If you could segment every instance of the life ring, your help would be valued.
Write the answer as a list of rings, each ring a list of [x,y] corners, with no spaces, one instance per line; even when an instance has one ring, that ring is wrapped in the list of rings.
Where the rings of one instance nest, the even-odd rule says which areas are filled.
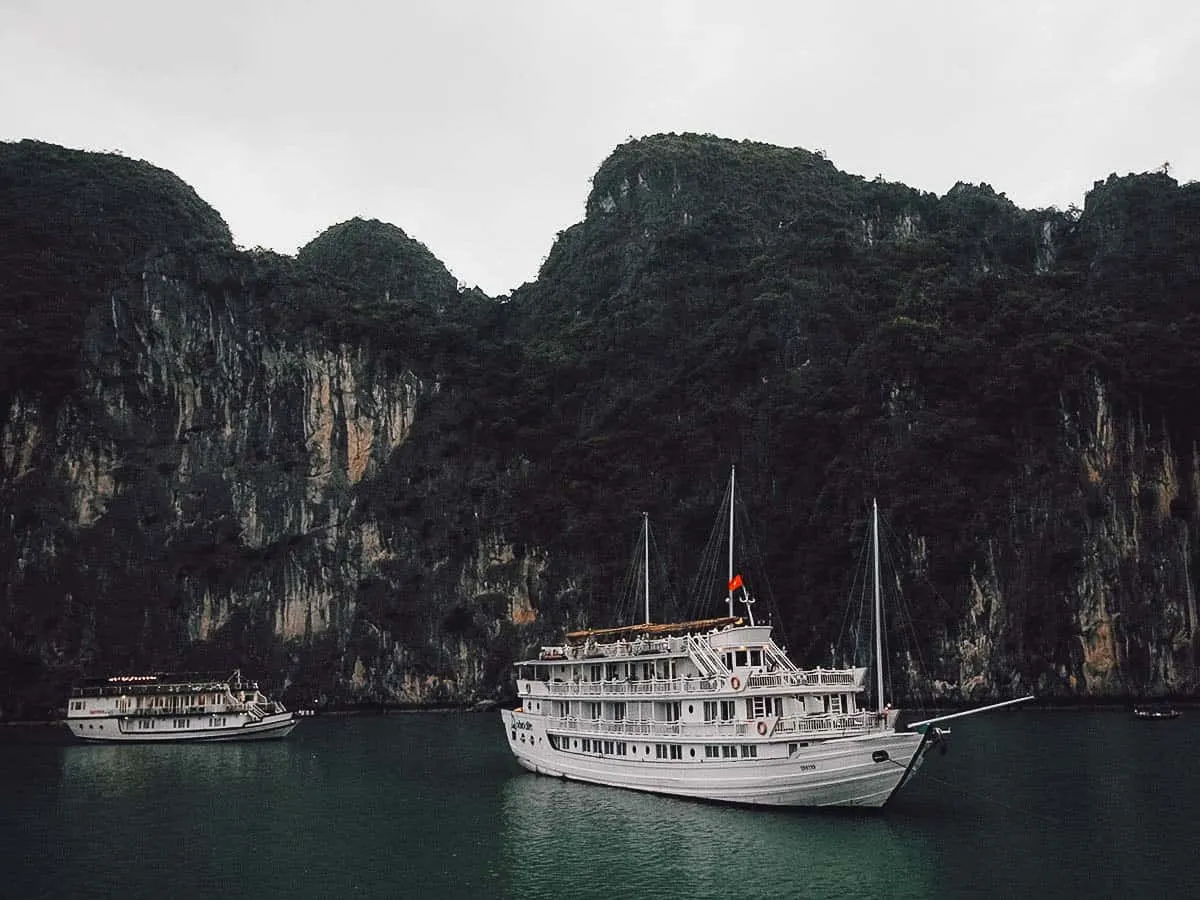
[[[757,731],[760,736],[766,736],[768,729],[767,723],[763,721],[759,721],[757,725]]]
[[[736,676],[732,676],[729,683],[731,688],[736,691],[740,690],[741,684],[740,679]]]

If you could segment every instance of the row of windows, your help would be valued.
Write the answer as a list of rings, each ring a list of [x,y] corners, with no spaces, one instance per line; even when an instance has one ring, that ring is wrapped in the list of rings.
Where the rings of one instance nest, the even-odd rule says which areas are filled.
[[[739,757],[739,746],[741,758],[757,758],[757,747],[754,745],[705,745],[705,757],[709,759],[734,759]]]
[[[639,745],[619,741],[583,738],[568,739],[552,734],[549,741],[554,749],[568,749],[595,755],[622,757],[639,754]],[[757,758],[757,747],[753,745],[705,745],[704,757],[710,759],[744,759]],[[682,745],[661,743],[653,745],[653,757],[659,760],[684,760],[684,749]],[[697,753],[696,747],[689,747],[687,752],[688,758],[695,758]],[[649,759],[651,752],[651,746],[644,745],[644,754]],[[789,746],[789,753],[794,753],[798,745],[793,744]]]

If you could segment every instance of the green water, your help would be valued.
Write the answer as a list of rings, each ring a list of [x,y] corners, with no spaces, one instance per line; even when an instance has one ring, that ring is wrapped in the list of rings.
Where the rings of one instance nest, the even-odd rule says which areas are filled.
[[[1054,712],[1023,710],[955,722],[947,755],[933,755],[914,783],[883,812],[856,814],[746,809],[691,802],[553,780],[524,773],[509,756],[497,714],[417,714],[309,719],[285,741],[247,744],[94,746],[69,744],[64,730],[0,728],[0,897],[9,898],[434,898],[1019,897],[1196,896],[1194,868],[1200,792],[1194,748],[1200,745],[1200,710],[1188,710],[1175,722],[1139,722],[1120,712]]]

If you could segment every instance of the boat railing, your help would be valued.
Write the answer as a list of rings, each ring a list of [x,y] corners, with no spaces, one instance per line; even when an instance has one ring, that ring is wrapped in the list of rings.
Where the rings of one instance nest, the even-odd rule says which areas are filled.
[[[810,670],[799,670],[791,672],[757,673],[749,675],[747,687],[752,688],[828,687],[846,687],[856,691],[861,690],[866,670],[862,668],[846,669],[824,669],[818,668]]]
[[[776,721],[772,734],[821,735],[828,736],[855,733],[884,727],[884,721],[874,712],[861,711],[856,713],[844,714],[824,714],[782,717]]]
[[[627,658],[648,655],[681,655],[689,650],[689,636],[670,636],[662,638],[638,638],[632,641],[620,640],[603,643],[592,641],[583,644],[542,646],[539,653],[539,659],[543,661],[575,661],[595,659],[608,659]]]
[[[700,666],[710,676],[720,676],[728,674],[728,670],[721,658],[711,646],[707,639],[699,638],[690,634],[687,638],[687,646],[694,658]]]
[[[634,696],[638,697],[679,694],[711,693],[717,690],[721,683],[719,679],[710,677],[684,677],[674,679],[626,680],[622,679],[598,681],[561,682],[557,681],[548,682],[530,681],[527,693],[534,695],[544,694],[555,697],[571,696],[590,697],[602,696],[621,697]]]

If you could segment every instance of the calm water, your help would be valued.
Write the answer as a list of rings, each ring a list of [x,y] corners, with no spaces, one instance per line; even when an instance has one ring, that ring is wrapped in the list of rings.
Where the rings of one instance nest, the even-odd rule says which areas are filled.
[[[971,897],[1196,896],[1200,814],[1200,710],[1188,710],[1175,722],[1137,722],[1124,713],[1020,710],[955,723],[947,755],[933,755],[907,792],[881,813],[848,814],[732,808],[557,781],[520,771],[506,749],[497,714],[420,714],[306,719],[285,742],[196,746],[73,746],[51,728],[0,728],[0,896],[7,898],[129,897],[154,898],[626,897],[635,898]]]

